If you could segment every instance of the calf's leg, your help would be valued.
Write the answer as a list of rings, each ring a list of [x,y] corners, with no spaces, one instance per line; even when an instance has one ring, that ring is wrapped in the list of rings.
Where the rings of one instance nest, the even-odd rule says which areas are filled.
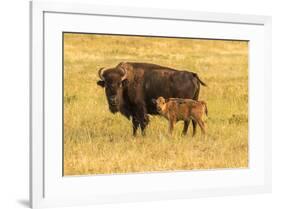
[[[192,136],[195,136],[196,132],[197,124],[196,120],[192,120],[193,129],[193,133]]]
[[[174,128],[174,124],[175,124],[174,120],[171,120],[170,118],[169,123],[169,133],[172,134]]]
[[[205,135],[206,131],[205,130],[205,125],[203,121],[202,120],[198,120],[198,123],[201,129],[203,135]]]

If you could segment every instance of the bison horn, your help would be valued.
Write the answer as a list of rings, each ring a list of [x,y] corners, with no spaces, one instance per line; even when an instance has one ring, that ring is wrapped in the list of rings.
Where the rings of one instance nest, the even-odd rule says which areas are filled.
[[[104,81],[103,72],[104,68],[100,68],[98,72],[98,74],[100,78],[100,79]]]
[[[120,69],[123,71],[123,75],[121,79],[122,81],[126,79],[127,79],[127,70],[126,70],[123,68]]]

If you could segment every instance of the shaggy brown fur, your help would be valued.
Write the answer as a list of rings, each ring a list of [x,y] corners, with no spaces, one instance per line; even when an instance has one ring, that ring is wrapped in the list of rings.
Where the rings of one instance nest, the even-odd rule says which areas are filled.
[[[154,101],[156,105],[157,109],[158,112],[163,116],[169,120],[169,129],[170,133],[172,133],[175,123],[182,120],[183,121],[187,121],[191,119],[195,120],[199,125],[203,134],[207,133],[206,132],[205,128],[205,124],[203,121],[203,116],[204,114],[208,114],[207,106],[206,102],[202,101],[196,101],[191,99],[171,98],[165,100],[163,97],[159,97],[158,99]]]

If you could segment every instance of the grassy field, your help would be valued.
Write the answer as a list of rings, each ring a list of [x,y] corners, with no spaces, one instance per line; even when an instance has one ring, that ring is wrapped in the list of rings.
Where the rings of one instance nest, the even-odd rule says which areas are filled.
[[[118,36],[107,36],[83,34],[64,34],[64,175],[109,174],[115,173],[178,170],[209,169],[224,168],[244,168],[248,166],[248,42],[209,40],[161,38],[153,38]],[[147,129],[147,136],[143,138],[139,132],[138,137],[132,138],[132,123],[119,113],[114,115],[109,112],[104,90],[95,84],[98,79],[97,71],[101,67],[113,67],[122,61],[148,62],[180,69],[186,69],[198,73],[200,77],[209,86],[201,88],[200,98],[208,102],[209,117],[206,122],[207,128],[207,135],[202,137],[199,127],[196,137],[191,137],[191,125],[187,137],[180,136],[184,124],[180,121],[176,126],[173,136],[168,135],[168,123],[165,119],[158,116],[150,116],[151,121]]]

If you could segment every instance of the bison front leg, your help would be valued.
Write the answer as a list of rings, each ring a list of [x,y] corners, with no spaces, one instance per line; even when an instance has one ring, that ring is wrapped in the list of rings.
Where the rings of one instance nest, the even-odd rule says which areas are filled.
[[[147,111],[145,105],[146,104],[141,103],[137,103],[135,107],[135,116],[134,116],[136,121],[136,125],[138,121],[139,126],[141,127],[142,135],[145,136],[145,131],[147,124],[148,126],[149,121],[148,114],[147,116]]]
[[[140,125],[142,133],[143,136],[147,135],[146,134],[145,130],[147,125],[148,125],[149,121],[148,115],[146,114],[145,114],[142,119]]]
[[[136,117],[134,117],[132,118],[133,130],[133,136],[136,136],[137,132],[137,130],[140,124]]]

